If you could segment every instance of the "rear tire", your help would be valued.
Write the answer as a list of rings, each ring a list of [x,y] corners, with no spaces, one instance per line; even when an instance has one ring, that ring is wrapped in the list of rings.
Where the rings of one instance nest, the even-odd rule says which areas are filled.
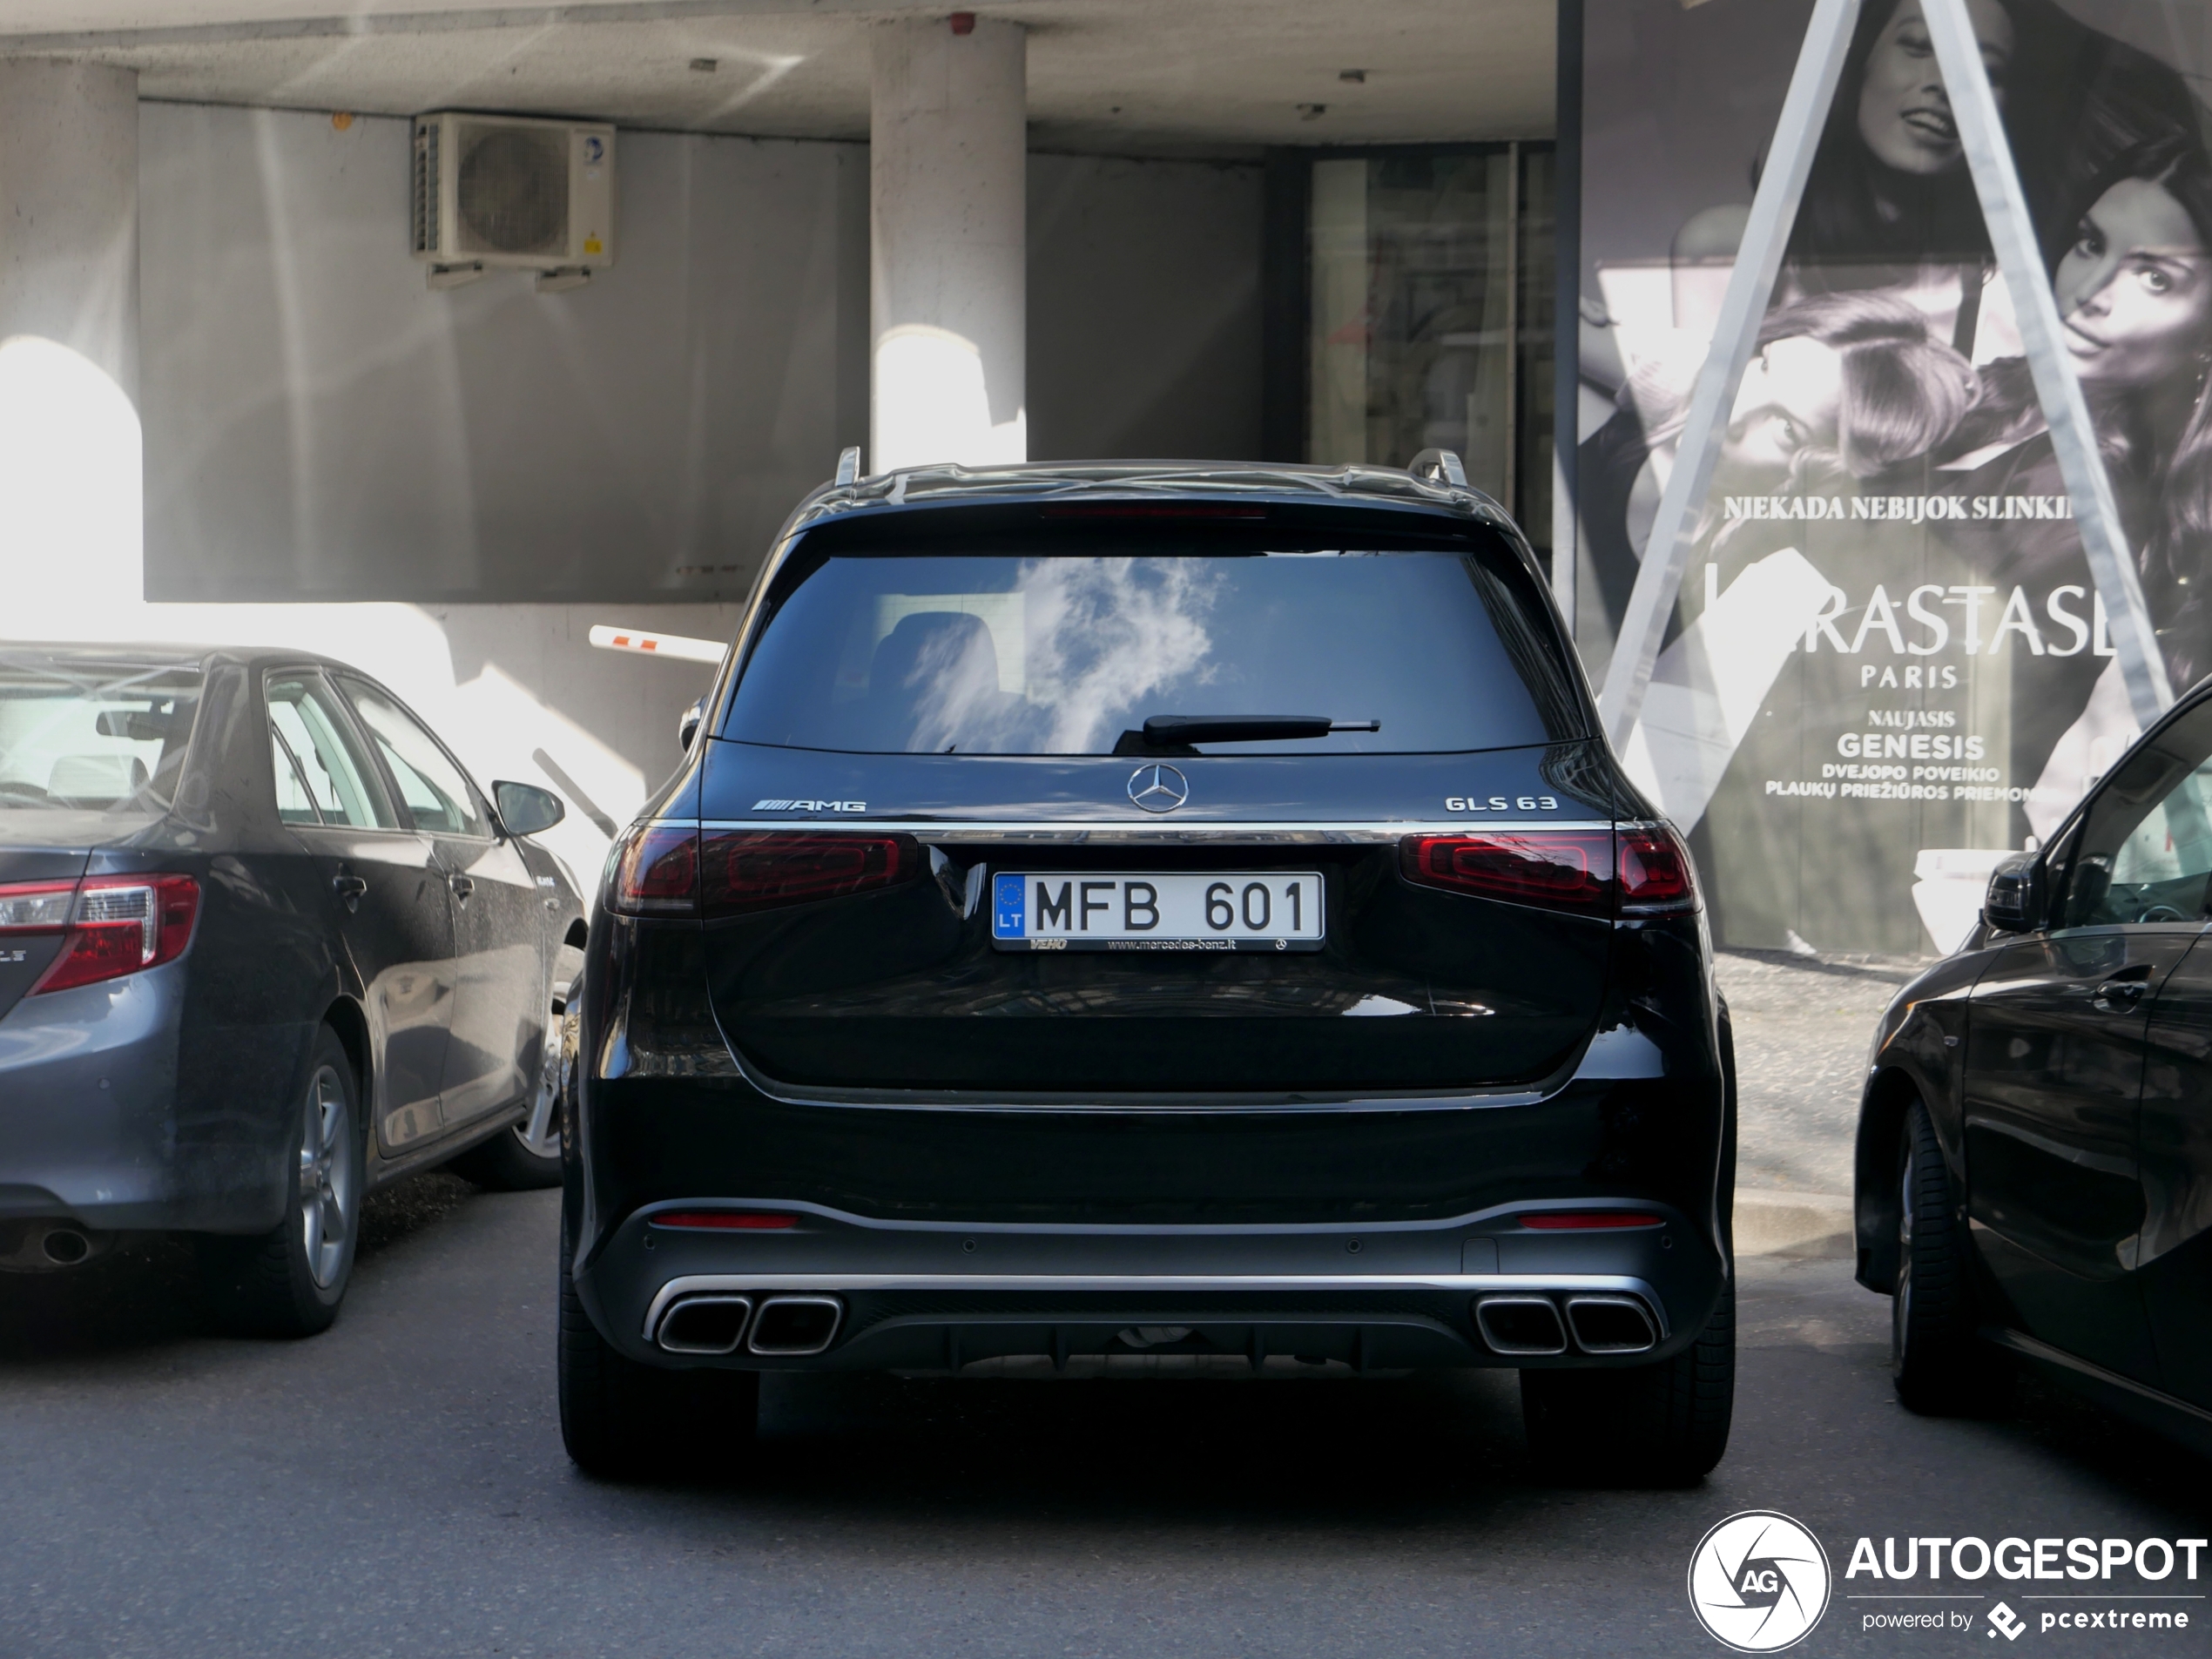
[[[739,1470],[755,1434],[760,1379],[758,1372],[706,1369],[673,1370],[642,1364],[614,1350],[593,1325],[575,1290],[570,1271],[575,1231],[564,1208],[558,1275],[558,1399],[563,1443],[571,1460],[590,1474],[612,1480],[633,1480],[668,1476],[679,1469],[732,1474]]]
[[[1907,1110],[1900,1135],[1898,1160],[1899,1207],[1898,1270],[1892,1299],[1892,1377],[1898,1397],[1908,1408],[1925,1414],[1953,1414],[1988,1407],[2002,1389],[1997,1358],[1979,1342],[1955,1188],[1925,1105],[1915,1100]]]
[[[203,1236],[196,1242],[203,1289],[219,1325],[232,1334],[296,1338],[319,1333],[334,1323],[354,1269],[364,1184],[366,1140],[352,1061],[335,1032],[325,1025],[316,1035],[286,1154],[284,1220],[267,1234],[247,1238]]]
[[[1521,1373],[1524,1426],[1538,1460],[1580,1479],[1613,1486],[1686,1486],[1697,1482],[1717,1464],[1726,1449],[1731,1423],[1735,1366],[1732,1278],[1704,1328],[1689,1347],[1671,1359],[1642,1366],[1603,1369],[1527,1369]]]

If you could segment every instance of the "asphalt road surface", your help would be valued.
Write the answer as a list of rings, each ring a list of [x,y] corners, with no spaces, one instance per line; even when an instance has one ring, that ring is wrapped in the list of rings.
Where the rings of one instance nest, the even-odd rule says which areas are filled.
[[[590,1481],[567,1463],[556,1433],[552,1372],[555,1194],[492,1195],[431,1175],[372,1199],[364,1257],[345,1314],[331,1333],[298,1344],[233,1341],[208,1335],[181,1254],[165,1247],[97,1263],[75,1276],[0,1281],[0,1656],[111,1656],[644,1655],[1332,1656],[1720,1654],[1686,1609],[1685,1567],[1700,1535],[1735,1510],[1776,1507],[1811,1527],[1835,1562],[1837,1600],[1800,1653],[1992,1650],[1986,1635],[1867,1634],[1841,1572],[1856,1535],[2202,1535],[2212,1468],[2061,1394],[2029,1384],[2017,1414],[2000,1420],[1921,1420],[1894,1404],[1886,1376],[1886,1304],[1851,1286],[1844,1263],[1766,1259],[1743,1264],[1742,1373],[1732,1451],[1701,1489],[1627,1493],[1561,1486],[1528,1464],[1511,1373],[1284,1379],[772,1379],[757,1467],[737,1481],[629,1488]],[[2202,1653],[2206,1613],[2187,1637],[2030,1635],[2016,1651]]]

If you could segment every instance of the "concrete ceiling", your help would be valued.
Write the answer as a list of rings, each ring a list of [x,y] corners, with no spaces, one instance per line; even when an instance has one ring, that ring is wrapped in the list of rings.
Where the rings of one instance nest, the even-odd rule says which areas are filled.
[[[786,137],[866,138],[868,126],[868,24],[889,16],[944,16],[955,6],[939,0],[617,0],[589,5],[520,6],[452,0],[431,11],[395,0],[356,0],[342,17],[312,0],[7,0],[0,8],[0,54],[89,57],[138,69],[145,98],[401,115],[448,106],[556,114],[652,128]],[[968,9],[1028,26],[1032,140],[1038,147],[1125,154],[1248,154],[1264,145],[1431,142],[1549,136],[1554,120],[1554,0],[978,0]]]

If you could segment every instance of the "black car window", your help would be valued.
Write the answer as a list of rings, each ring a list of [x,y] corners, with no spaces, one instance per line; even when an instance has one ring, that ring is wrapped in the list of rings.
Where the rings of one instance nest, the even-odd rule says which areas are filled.
[[[2127,757],[2096,792],[2080,825],[2057,914],[2060,927],[2200,921],[2207,914],[2208,886],[2212,884],[2212,702],[2183,715]]]
[[[286,822],[311,823],[317,821],[358,828],[398,828],[397,816],[374,779],[374,768],[335,702],[329,686],[316,674],[291,674],[270,678],[266,691],[273,734],[277,743],[276,779],[278,815]],[[314,812],[303,818],[287,809],[287,756],[296,766],[294,787],[306,792]]]
[[[998,552],[835,553],[797,564],[772,597],[773,610],[745,667],[719,735],[757,744],[848,751],[1073,755],[1113,754],[1151,716],[1306,715],[1380,726],[1319,738],[1204,743],[1206,753],[1440,752],[1521,745],[1582,735],[1580,713],[1527,599],[1484,559],[1465,550],[1192,544],[1187,550],[1057,552],[1034,544]]]
[[[474,788],[458,765],[420,723],[387,694],[365,683],[349,678],[344,682],[346,691],[381,755],[416,828],[435,833],[489,838],[489,820]]]

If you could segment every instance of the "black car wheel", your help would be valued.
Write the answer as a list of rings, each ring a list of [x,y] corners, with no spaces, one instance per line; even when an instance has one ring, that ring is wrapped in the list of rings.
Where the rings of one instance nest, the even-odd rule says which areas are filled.
[[[309,1057],[307,1082],[298,1103],[296,1154],[287,1158],[286,1218],[267,1234],[250,1238],[203,1237],[198,1243],[203,1286],[220,1325],[236,1334],[300,1337],[317,1333],[333,1324],[348,1284],[355,1257],[365,1159],[363,1128],[352,1062],[334,1030],[321,1027]]]
[[[1900,1137],[1898,1267],[1892,1299],[1892,1374],[1898,1395],[1909,1408],[1925,1413],[1953,1413],[1986,1403],[1997,1374],[1993,1356],[1979,1343],[1954,1185],[1925,1106],[1916,1101],[1907,1111]]]
[[[672,1370],[641,1364],[616,1351],[594,1327],[574,1287],[570,1272],[575,1232],[564,1207],[558,1271],[558,1402],[563,1443],[571,1459],[589,1474],[610,1480],[647,1479],[687,1470],[735,1474],[753,1439],[758,1413],[759,1372],[711,1369]]]
[[[1716,1467],[1726,1449],[1731,1422],[1736,1366],[1732,1282],[1724,1286],[1714,1312],[1695,1342],[1673,1359],[1648,1366],[1608,1369],[1527,1369],[1521,1378],[1524,1426],[1539,1461],[1575,1478],[1608,1485],[1674,1486],[1693,1484]]]

